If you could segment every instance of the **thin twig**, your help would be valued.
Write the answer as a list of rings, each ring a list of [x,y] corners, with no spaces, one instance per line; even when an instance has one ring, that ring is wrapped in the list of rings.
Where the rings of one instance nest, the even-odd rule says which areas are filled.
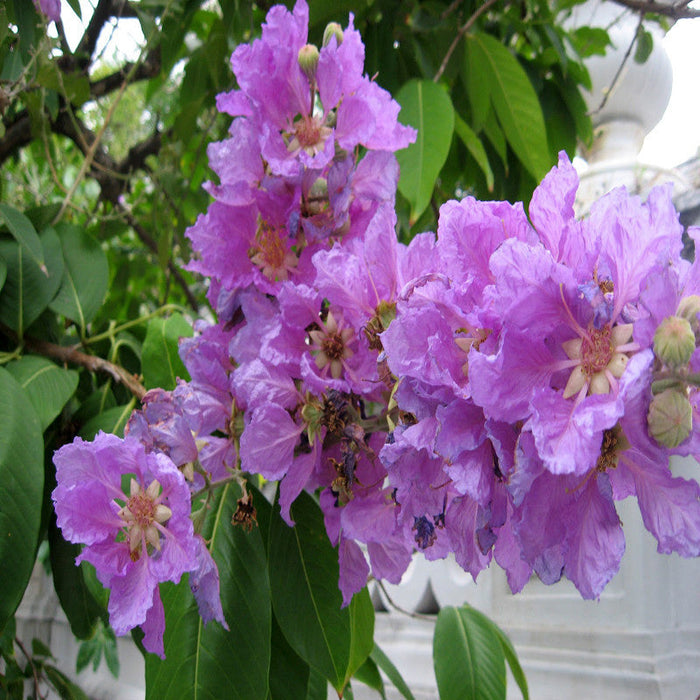
[[[36,666],[33,659],[19,638],[15,637],[15,642],[21,650],[32,668],[36,696],[41,700],[44,700],[46,696],[40,692],[40,681]]]
[[[700,9],[688,8],[688,2],[684,2],[668,4],[651,0],[612,0],[617,4],[642,13],[649,13],[662,15],[671,18],[675,20],[684,19],[696,18],[700,17]]]
[[[97,356],[86,354],[74,346],[62,346],[46,341],[25,336],[23,340],[24,346],[29,350],[60,362],[84,367],[93,372],[103,372],[108,374],[116,381],[123,384],[135,397],[141,400],[147,391],[136,377],[122,367]],[[18,337],[11,329],[3,324],[0,324],[0,331],[17,342]]]
[[[380,588],[390,606],[395,609],[395,610],[412,618],[425,620],[432,622],[436,621],[434,616],[409,611],[396,604],[389,595],[382,581],[376,578],[375,581]]]
[[[621,76],[622,72],[630,57],[633,48],[637,41],[639,31],[643,24],[644,15],[640,15],[638,24],[633,37],[621,62],[610,84],[605,91],[603,98],[597,109],[590,113],[590,116],[597,114],[605,107],[609,98],[613,92]]]
[[[461,38],[474,24],[479,17],[499,0],[487,0],[484,4],[480,6],[468,20],[459,29],[453,41],[448,49],[442,62],[436,74],[432,80],[437,83],[445,70],[449,61]]]

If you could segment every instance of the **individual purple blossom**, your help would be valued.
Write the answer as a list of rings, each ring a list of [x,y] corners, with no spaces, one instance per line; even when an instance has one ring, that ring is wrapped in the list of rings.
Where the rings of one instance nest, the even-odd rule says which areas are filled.
[[[399,107],[387,92],[363,75],[364,48],[358,32],[354,29],[352,16],[339,44],[335,36],[320,49],[317,67],[309,76],[299,65],[299,52],[307,42],[308,8],[304,0],[298,0],[292,13],[278,5],[271,9],[263,26],[261,38],[235,49],[231,62],[240,89],[219,97],[218,108],[234,116],[242,116],[255,122],[262,156],[275,174],[287,176],[298,174],[302,168],[322,171],[334,157],[337,147],[349,153],[359,144],[366,148],[393,151],[407,146],[415,137],[414,130],[397,123]]]
[[[49,20],[57,23],[60,22],[61,6],[60,0],[34,0],[34,4],[37,9],[46,16]]]
[[[100,432],[91,444],[78,438],[55,453],[57,486],[52,493],[58,524],[67,540],[86,545],[75,562],[88,561],[93,565],[102,584],[111,591],[108,609],[112,628],[121,636],[134,627],[141,626],[145,633],[144,644],[149,651],[164,657],[162,632],[165,625],[157,584],[164,581],[178,582],[183,574],[196,568],[197,544],[190,518],[190,491],[182,474],[167,456],[159,452],[147,452],[138,440],[121,438]],[[122,490],[122,479],[131,476],[128,494]]]

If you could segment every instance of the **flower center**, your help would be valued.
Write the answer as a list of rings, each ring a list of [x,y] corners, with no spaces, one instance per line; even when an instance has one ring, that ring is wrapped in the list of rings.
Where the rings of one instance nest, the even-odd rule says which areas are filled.
[[[299,144],[303,148],[308,148],[316,146],[319,142],[321,138],[321,125],[318,120],[312,117],[306,116],[298,121],[295,130],[295,136]]]
[[[140,491],[129,498],[126,505],[135,523],[144,528],[149,526],[153,522],[156,506],[155,502],[143,492]]]
[[[315,354],[315,360],[319,369],[325,371],[330,368],[331,376],[335,379],[339,379],[343,372],[344,361],[355,354],[348,346],[354,335],[353,328],[341,328],[330,310],[325,321],[325,329],[313,330],[309,331],[309,335],[312,345],[312,350]]]
[[[603,371],[607,366],[612,358],[614,352],[614,348],[611,337],[612,335],[612,328],[606,325],[601,329],[591,329],[588,335],[582,339],[581,352],[581,365],[584,373],[590,378],[597,373]]]
[[[294,253],[287,248],[287,243],[281,234],[280,229],[261,219],[255,237],[255,245],[250,249],[249,254],[252,262],[259,267],[264,275],[271,280],[286,280],[290,270],[296,266],[297,259]]]
[[[294,128],[291,134],[292,137],[287,146],[287,150],[292,154],[301,149],[311,156],[315,156],[323,149],[323,145],[328,137],[332,133],[332,129],[322,123],[320,119],[314,116],[304,115],[299,118],[294,124]]]
[[[124,507],[119,510],[118,515],[124,522],[129,542],[130,554],[132,561],[137,561],[150,544],[156,550],[160,550],[160,536],[159,527],[170,519],[172,515],[171,509],[160,503],[161,497],[161,487],[157,480],[152,481],[144,492],[136,480],[132,478],[130,485],[130,495]]]
[[[622,324],[614,326],[607,324],[600,329],[590,326],[587,331],[580,330],[581,337],[566,341],[562,346],[572,363],[567,363],[568,367],[574,365],[564,391],[564,399],[579,394],[606,394],[617,388],[617,381],[622,375],[629,359],[626,353],[638,350],[638,344],[631,342],[633,331],[633,324]]]

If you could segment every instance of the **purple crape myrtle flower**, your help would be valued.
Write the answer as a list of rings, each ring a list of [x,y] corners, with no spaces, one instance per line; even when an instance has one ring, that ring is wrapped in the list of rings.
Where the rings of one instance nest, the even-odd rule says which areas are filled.
[[[111,591],[108,609],[115,634],[122,635],[138,625],[143,629],[146,649],[163,657],[164,614],[158,587],[163,580],[178,583],[183,573],[197,570],[199,545],[190,518],[190,491],[182,474],[168,457],[160,452],[147,452],[142,444],[135,439],[125,439],[99,432],[92,444],[79,439],[57,451],[54,457],[57,485],[52,494],[59,527],[68,541],[86,545],[75,563],[86,560],[93,565],[102,584]],[[203,605],[224,625],[216,586],[207,585]],[[130,482],[125,493],[121,486],[126,481]]]
[[[45,15],[49,20],[57,23],[60,22],[61,6],[60,0],[34,0],[34,4],[38,11]]]
[[[641,282],[663,262],[679,260],[681,230],[666,187],[652,191],[646,204],[618,189],[594,204],[589,219],[583,221],[584,238],[580,238],[574,220],[567,223],[554,251],[510,238],[491,255],[490,265],[497,281],[487,293],[503,314],[498,350],[490,355],[472,348],[469,357],[471,394],[489,417],[509,422],[526,421],[545,465],[553,473],[585,474],[596,465],[604,431],[613,427],[625,411],[618,384],[632,355],[643,348],[633,336],[635,323],[644,312],[640,303]],[[558,168],[553,170],[538,189],[538,207],[546,198],[560,195],[560,177],[569,188],[575,185],[570,163],[563,155]],[[589,293],[591,280],[600,290],[599,298]],[[588,249],[577,249],[575,245],[584,240],[590,241]],[[555,236],[544,234],[543,241],[551,243]],[[593,248],[595,259],[587,253]]]
[[[308,8],[304,0],[298,0],[292,13],[280,5],[271,9],[263,26],[261,38],[236,49],[230,61],[240,89],[219,97],[218,108],[234,116],[243,116],[255,122],[262,156],[273,173],[288,176],[300,173],[301,167],[320,171],[330,163],[338,149],[350,153],[358,144],[368,149],[393,151],[406,147],[415,137],[415,130],[397,123],[399,107],[389,94],[363,74],[364,48],[359,33],[354,29],[352,14],[348,26],[342,33],[332,33],[320,50],[307,46]]]

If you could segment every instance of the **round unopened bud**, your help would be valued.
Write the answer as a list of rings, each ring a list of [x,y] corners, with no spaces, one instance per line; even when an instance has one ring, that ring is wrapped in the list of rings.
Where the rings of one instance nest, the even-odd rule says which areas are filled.
[[[330,42],[332,37],[335,35],[338,47],[342,44],[344,36],[342,28],[338,23],[334,22],[330,22],[325,28],[323,37],[322,46],[327,46]]]
[[[672,316],[663,320],[657,329],[654,336],[654,353],[659,360],[669,367],[681,367],[688,364],[695,349],[695,335],[688,320],[679,316]]]
[[[302,418],[307,425],[307,436],[312,444],[321,427],[321,423],[324,415],[323,408],[316,397],[307,397],[307,401],[302,408],[301,413]]]
[[[309,191],[308,197],[311,199],[328,199],[328,186],[326,178],[317,178],[314,182]]]
[[[692,407],[685,393],[675,389],[667,389],[653,398],[649,410],[647,418],[649,432],[659,445],[671,448],[676,447],[689,437],[692,427]]]
[[[700,312],[700,296],[696,295],[692,295],[682,299],[679,304],[676,315],[685,319],[689,322],[694,332],[698,330],[699,323],[697,317]]]
[[[298,56],[298,64],[306,76],[311,80],[315,78],[315,76],[319,60],[319,50],[314,44],[306,44],[299,49]]]

